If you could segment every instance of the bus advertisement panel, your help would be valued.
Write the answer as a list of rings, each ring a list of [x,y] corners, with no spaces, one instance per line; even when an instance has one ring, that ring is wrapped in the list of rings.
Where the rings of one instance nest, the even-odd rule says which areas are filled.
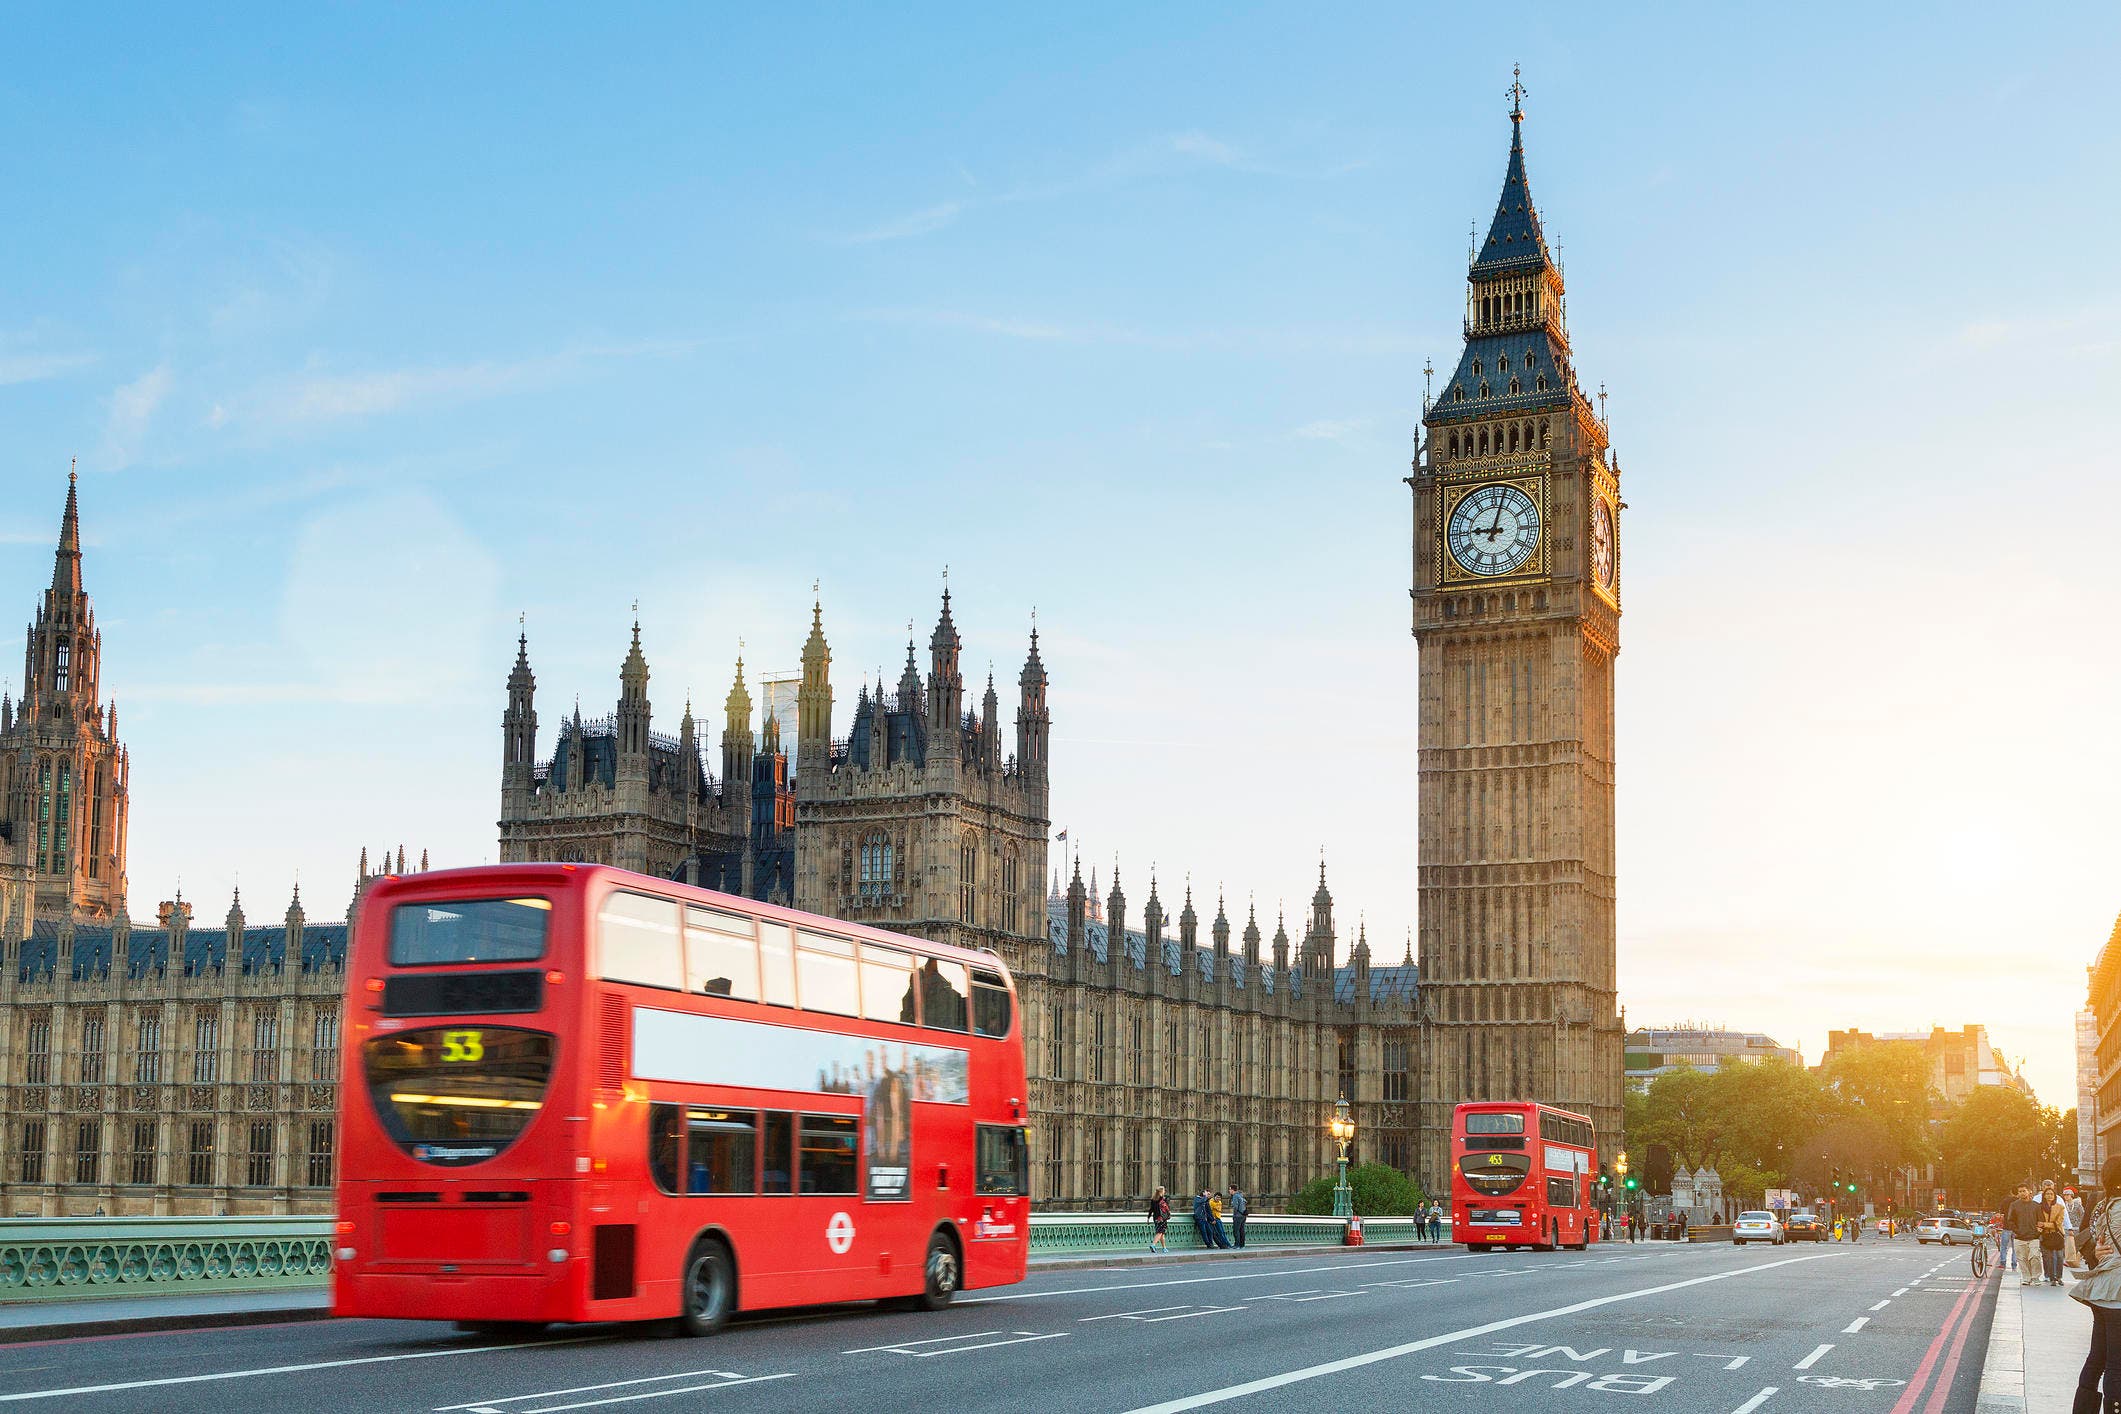
[[[1451,1185],[1454,1232],[1467,1249],[1584,1247],[1598,1238],[1596,1137],[1591,1121],[1580,1115],[1531,1102],[1460,1103],[1454,1112]]]
[[[1013,984],[997,956],[890,934],[598,866],[521,864],[385,878],[364,896],[349,955],[334,1306],[338,1314],[446,1319],[481,1327],[670,1317],[699,1334],[740,1310],[879,1297],[939,1308],[960,1289],[1021,1281],[1029,1243],[1024,1061]]]

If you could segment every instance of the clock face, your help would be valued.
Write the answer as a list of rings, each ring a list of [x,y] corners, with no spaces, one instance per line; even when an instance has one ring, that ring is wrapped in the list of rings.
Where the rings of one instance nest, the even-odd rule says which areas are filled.
[[[1614,584],[1616,567],[1613,514],[1609,503],[1602,497],[1594,497],[1591,526],[1591,567],[1595,582],[1601,588],[1610,592]]]
[[[1445,532],[1449,552],[1460,567],[1472,574],[1489,577],[1510,574],[1524,565],[1537,550],[1541,529],[1538,509],[1531,497],[1516,485],[1494,484],[1470,492],[1453,507]]]

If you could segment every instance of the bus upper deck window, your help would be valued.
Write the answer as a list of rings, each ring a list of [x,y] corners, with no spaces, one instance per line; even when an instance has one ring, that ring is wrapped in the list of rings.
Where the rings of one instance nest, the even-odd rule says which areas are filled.
[[[753,1001],[759,998],[759,961],[753,921],[746,916],[698,907],[685,909],[687,985],[689,991]]]
[[[544,955],[552,902],[541,898],[417,901],[398,904],[391,912],[389,960],[393,966],[423,966],[536,960]]]
[[[599,912],[600,938],[599,949],[600,973],[605,979],[676,990],[683,987],[683,968],[679,924],[679,906],[675,901],[619,891],[608,898]]]
[[[982,971],[973,973],[973,1018],[975,1034],[988,1037],[1007,1037],[1011,1028],[1011,1008],[1009,995],[999,975]]]

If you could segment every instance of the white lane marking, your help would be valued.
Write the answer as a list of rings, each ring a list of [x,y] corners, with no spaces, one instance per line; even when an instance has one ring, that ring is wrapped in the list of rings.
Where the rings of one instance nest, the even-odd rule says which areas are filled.
[[[560,1414],[566,1411],[653,1399],[679,1394],[699,1392],[755,1383],[773,1382],[796,1377],[795,1371],[776,1374],[734,1378],[704,1383],[558,1405],[525,1406],[511,1414]]]
[[[1822,1357],[1836,1347],[1832,1343],[1819,1345],[1807,1356],[1793,1366],[1794,1369],[1801,1370],[1809,1369]]]
[[[1078,1319],[1080,1323],[1117,1319],[1137,1319],[1147,1316],[1175,1311],[1194,1309],[1189,1303],[1162,1307],[1148,1308],[1138,1311],[1122,1313],[1115,1313]]]
[[[1891,1298],[1888,1298],[1873,1305],[1869,1310],[1872,1312],[1880,1311],[1890,1304]]]
[[[1732,1414],[1752,1414],[1778,1392],[1778,1387],[1771,1386],[1763,1389],[1734,1410]]]
[[[1564,1306],[1496,1321],[1358,1355],[1327,1362],[1136,1409],[1130,1414],[1172,1414],[1398,1358],[1417,1352],[1478,1337],[1498,1331],[1644,1297],[1724,1280],[1755,1275],[1784,1266],[1823,1259],[1833,1254],[1821,1253],[1726,1270],[1701,1277],[1590,1299]]]
[[[29,1391],[0,1395],[0,1402],[18,1402],[79,1395],[210,1382],[409,1360],[544,1348],[555,1346],[616,1340],[610,1333],[532,1342],[423,1351],[269,1367]]]
[[[557,1405],[525,1406],[515,1414],[559,1414],[566,1411],[660,1398],[673,1395],[719,1389],[752,1383],[776,1381],[795,1377],[794,1371],[773,1375],[745,1377],[600,1399]]]
[[[1846,1334],[1859,1333],[1869,1321],[1869,1316],[1857,1317],[1849,1326],[1845,1327],[1841,1333]]]
[[[956,1301],[955,1306],[969,1306],[1061,1296],[1104,1293],[1251,1279],[1274,1278],[1326,1272],[1345,1272],[1355,1268],[1368,1269],[1381,1266],[1473,1260],[1473,1253],[1452,1256],[1372,1261],[1342,1262],[1320,1267],[1236,1273],[1208,1277],[1176,1278],[1164,1281],[1125,1283],[1095,1287],[1013,1293]]]
[[[1896,1290],[1892,1295],[1897,1298],[1906,1295],[1910,1288],[1904,1287]]]
[[[975,1345],[958,1346],[946,1349],[920,1350],[898,1350],[894,1352],[917,1358],[952,1355],[1021,1343],[1028,1343],[1064,1337],[1069,1333],[1063,1332],[1042,1334],[1019,1331],[1011,1339],[994,1340]]]
[[[1360,1290],[1326,1290],[1310,1289],[1296,1292],[1262,1295],[1244,1298],[1248,1301],[1281,1300],[1301,1303],[1334,1299],[1361,1295],[1366,1293]]]
[[[725,1380],[744,1378],[733,1372],[711,1369],[702,1369],[655,1376],[638,1378],[517,1395],[488,1397],[456,1405],[436,1407],[435,1414],[453,1414],[457,1411],[483,1410],[495,1405],[575,1394],[656,1382],[712,1376]]]
[[[988,1337],[1002,1334],[1001,1330],[994,1330],[942,1337],[894,1342],[887,1345],[860,1348],[839,1352],[844,1355],[898,1350],[904,1347],[951,1342]]]
[[[1169,1307],[1153,1308],[1140,1312],[1120,1313],[1079,1319],[1079,1324],[1116,1319],[1126,1319],[1146,1324],[1194,1318],[1211,1315],[1246,1311],[1245,1306],[1200,1306],[1187,1304]]]

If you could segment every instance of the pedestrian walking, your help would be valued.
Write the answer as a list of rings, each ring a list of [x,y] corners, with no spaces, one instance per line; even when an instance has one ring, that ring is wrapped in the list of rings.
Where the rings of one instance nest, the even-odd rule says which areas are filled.
[[[2045,1180],[2038,1200],[2042,1211],[2039,1227],[2039,1240],[2043,1275],[2048,1285],[2060,1286],[2064,1243],[2064,1208],[2052,1180]]]
[[[2064,1240],[2063,1263],[2066,1269],[2088,1264],[2080,1261],[2079,1240],[2084,1228],[2086,1213],[2084,1202],[2073,1187],[2065,1187],[2062,1191],[2064,1211]]]
[[[1200,1246],[1211,1249],[1215,1245],[1209,1235],[1208,1223],[1209,1211],[1207,1190],[1204,1188],[1193,1197],[1191,1208],[1191,1214]]]
[[[1999,1272],[2009,1272],[2015,1270],[2015,1243],[2006,1239],[2006,1231],[2001,1212],[1992,1212],[1986,1219],[1987,1232],[1999,1255]]]
[[[2016,1264],[2021,1276],[2021,1286],[2036,1285],[2036,1272],[2040,1270],[2041,1260],[2038,1241],[2042,1210],[2034,1199],[2029,1184],[2019,1184],[2016,1195],[2006,1211],[2005,1218],[2015,1249]]]
[[[1209,1219],[1208,1228],[1213,1240],[1213,1245],[1219,1249],[1229,1249],[1231,1244],[1222,1220],[1223,1206],[1220,1197],[1210,1190],[1207,1195]]]
[[[1241,1188],[1233,1184],[1230,1189],[1230,1204],[1232,1233],[1235,1248],[1242,1249],[1246,1246],[1246,1224],[1249,1212],[1249,1205],[1246,1197]]]
[[[2080,1223],[2080,1251],[2092,1270],[2070,1290],[2071,1296],[2091,1307],[2093,1325],[2087,1358],[2081,1369],[2071,1414],[2094,1414],[2121,1407],[2121,1156],[2108,1161],[2101,1173],[2102,1191],[2089,1206],[2087,1219]],[[2104,1403],[2100,1400],[2103,1379]]]
[[[1152,1226],[1151,1253],[1162,1253],[1167,1251],[1167,1230],[1170,1217],[1170,1204],[1166,1188],[1158,1184],[1150,1202],[1148,1212]]]

